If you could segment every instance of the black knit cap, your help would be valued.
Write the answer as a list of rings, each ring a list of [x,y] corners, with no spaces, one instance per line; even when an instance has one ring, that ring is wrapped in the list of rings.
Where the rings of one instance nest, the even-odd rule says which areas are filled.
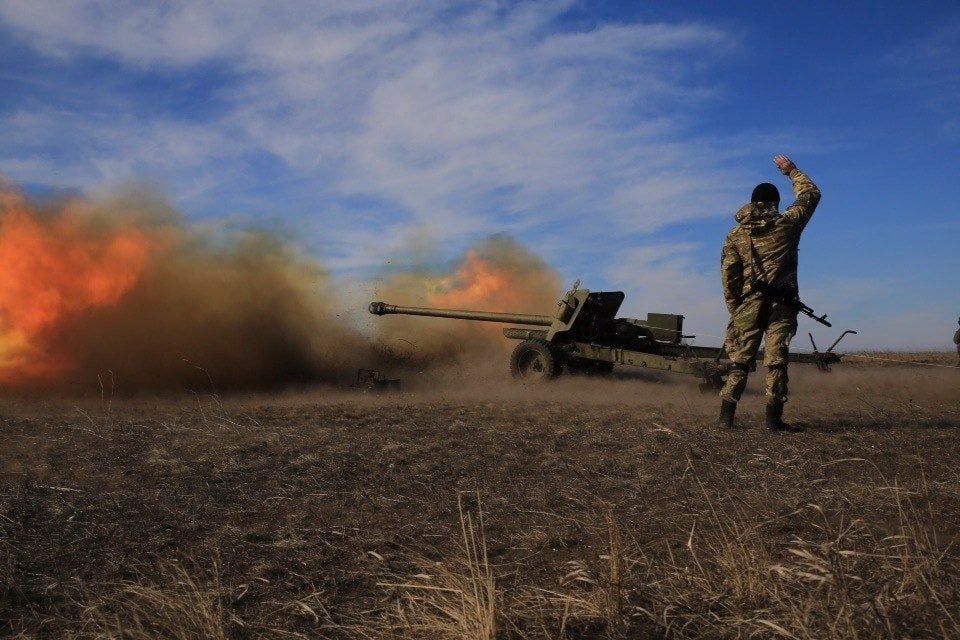
[[[780,195],[776,186],[770,183],[761,183],[756,186],[753,191],[751,197],[751,203],[757,203],[780,202]]]

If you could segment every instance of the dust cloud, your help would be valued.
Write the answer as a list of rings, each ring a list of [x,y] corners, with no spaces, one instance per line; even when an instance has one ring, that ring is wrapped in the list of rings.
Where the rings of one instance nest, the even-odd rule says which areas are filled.
[[[103,389],[105,393],[180,390],[268,389],[297,383],[346,380],[359,364],[376,358],[370,341],[337,318],[335,287],[323,266],[275,233],[264,231],[229,231],[189,224],[156,193],[134,188],[96,201],[74,199],[37,205],[15,195],[5,196],[0,224],[0,254],[15,273],[0,282],[0,371],[6,388],[50,391]],[[109,291],[109,295],[88,296],[90,292]]]
[[[382,281],[376,290],[377,299],[395,305],[542,315],[552,316],[561,292],[559,273],[512,238],[496,234],[469,248],[446,272],[420,271],[394,274]],[[375,338],[379,348],[400,363],[412,367],[437,369],[440,373],[449,366],[466,367],[473,373],[489,372],[493,366],[502,375],[507,357],[516,343],[502,336],[502,329],[512,325],[465,320],[396,315],[386,315],[377,319]]]
[[[392,315],[376,319],[366,334],[343,319],[346,301],[338,296],[338,284],[320,262],[280,234],[262,230],[231,230],[219,220],[208,225],[187,222],[158,192],[134,187],[99,198],[70,197],[29,201],[13,184],[1,182],[0,197],[0,390],[121,394],[174,391],[217,392],[235,390],[270,390],[316,383],[349,386],[361,366],[441,384],[452,378],[502,379],[513,343],[501,335],[506,324]],[[372,285],[379,299],[401,305],[551,315],[562,288],[556,271],[516,241],[498,234],[477,243],[445,269],[395,272]]]

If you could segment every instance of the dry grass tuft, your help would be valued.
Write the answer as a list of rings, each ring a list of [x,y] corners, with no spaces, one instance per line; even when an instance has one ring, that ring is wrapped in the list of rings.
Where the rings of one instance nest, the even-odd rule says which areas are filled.
[[[503,595],[512,630],[518,637],[539,639],[595,637],[614,639],[624,638],[628,628],[628,609],[626,605],[625,582],[635,563],[627,555],[621,528],[612,505],[605,505],[601,535],[607,547],[594,563],[585,560],[569,560],[564,565],[558,588],[549,589],[521,586]]]
[[[226,640],[228,623],[223,606],[223,595],[220,589],[217,566],[212,572],[213,576],[211,583],[201,582],[196,576],[202,574],[197,567],[187,568],[173,563],[160,566],[158,571],[157,586],[141,582],[125,585],[86,607],[83,616],[86,622],[77,637],[101,640],[152,640],[159,638],[174,640]]]
[[[448,640],[495,640],[497,625],[497,593],[487,554],[482,505],[476,492],[476,513],[468,510],[462,492],[458,497],[461,556],[446,563],[432,563],[421,558],[415,561],[421,572],[396,581],[380,582],[378,586],[396,589],[395,607],[385,613],[382,619],[355,628],[356,635],[366,638],[390,638]]]
[[[759,635],[803,640],[914,636],[960,638],[957,610],[960,605],[960,559],[936,539],[936,524],[913,502],[918,493],[907,492],[895,482],[885,487],[887,505],[898,519],[892,534],[842,510],[831,510],[813,503],[789,515],[805,518],[817,535],[801,537],[779,546],[762,535],[767,522],[714,509],[705,488],[701,485],[710,506],[711,527],[698,532],[695,517],[686,546],[687,556],[665,562],[643,558],[644,574],[641,587],[649,593],[651,605],[636,610],[658,625],[663,636],[683,638],[736,638]]]

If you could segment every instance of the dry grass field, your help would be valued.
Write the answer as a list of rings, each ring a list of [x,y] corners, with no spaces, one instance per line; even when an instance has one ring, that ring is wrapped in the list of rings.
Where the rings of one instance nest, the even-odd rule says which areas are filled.
[[[0,399],[0,635],[18,638],[282,638],[395,639],[732,638],[960,638],[960,370],[853,359],[828,374],[794,366],[788,418],[807,426],[804,434],[782,435],[763,432],[756,375],[738,416],[741,428],[723,433],[713,426],[718,400],[698,393],[695,380],[677,376],[615,375],[611,379],[567,378],[545,385],[518,385],[497,372],[402,372],[403,393],[383,395],[320,387],[267,396],[222,396],[205,391],[178,397],[81,400]],[[933,364],[953,364],[949,354],[923,354]],[[872,354],[907,361],[921,356]]]

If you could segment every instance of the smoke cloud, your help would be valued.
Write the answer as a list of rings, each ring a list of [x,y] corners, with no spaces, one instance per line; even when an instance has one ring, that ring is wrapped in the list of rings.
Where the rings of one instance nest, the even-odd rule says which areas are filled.
[[[544,315],[552,315],[561,290],[559,274],[541,259],[509,237],[497,235],[489,237],[467,251],[447,273],[425,271],[397,274],[386,279],[376,292],[382,300],[397,305]],[[420,367],[441,364],[471,365],[494,360],[501,366],[515,343],[503,337],[501,329],[511,325],[463,320],[394,315],[387,315],[377,321],[377,340],[380,347],[401,360]]]
[[[32,206],[6,185],[0,216],[0,269],[8,269],[8,277],[0,280],[0,368],[6,387],[47,390],[86,390],[99,384],[118,392],[190,389],[217,390],[275,387],[299,382],[342,381],[375,356],[369,340],[338,320],[335,289],[324,267],[275,234],[264,231],[213,231],[190,225],[158,196],[140,189],[96,201],[73,200]],[[32,238],[35,246],[24,247],[24,237]],[[18,231],[25,224],[30,233]]]
[[[12,185],[0,182],[0,387],[17,391],[130,393],[186,390],[212,392],[243,389],[270,389],[301,383],[330,382],[341,386],[352,381],[357,368],[440,370],[450,366],[481,369],[494,362],[499,373],[513,343],[502,336],[504,324],[390,315],[376,320],[372,334],[365,334],[341,319],[344,309],[336,282],[320,263],[279,234],[261,230],[228,230],[221,224],[191,225],[158,194],[147,189],[130,189],[101,199],[69,198],[38,203],[29,201]],[[468,250],[446,270],[403,272],[382,279],[375,289],[380,298],[399,305],[551,315],[560,292],[559,275],[543,261],[508,236],[492,236]]]

